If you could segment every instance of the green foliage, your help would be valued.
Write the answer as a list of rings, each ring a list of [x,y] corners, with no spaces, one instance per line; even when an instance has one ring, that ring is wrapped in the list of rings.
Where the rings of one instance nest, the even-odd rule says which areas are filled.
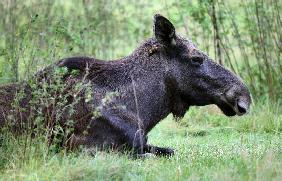
[[[89,104],[89,110],[92,106],[92,95],[91,87],[85,79],[71,83],[65,81],[63,77],[69,71],[65,68],[53,67],[45,70],[48,72],[48,76],[38,73],[37,76],[29,80],[28,84],[22,84],[23,88],[27,87],[31,91],[18,91],[12,104],[13,114],[8,116],[5,126],[0,128],[1,133],[0,144],[4,154],[6,153],[10,155],[0,155],[0,162],[3,163],[0,167],[4,167],[7,162],[13,162],[21,165],[23,164],[27,164],[33,156],[37,156],[39,153],[43,158],[50,154],[52,155],[60,151],[66,151],[68,141],[73,134],[75,121],[71,118],[75,112],[79,111],[77,106],[81,101],[85,101],[85,104]],[[31,97],[28,103],[28,106],[22,104],[22,99],[27,99]],[[71,75],[74,81],[77,73]],[[26,116],[24,116],[26,111],[30,113]],[[11,151],[9,146],[15,146]],[[93,109],[93,113],[97,114]],[[15,133],[17,134],[11,134],[11,132]],[[19,155],[16,157],[13,155]]]

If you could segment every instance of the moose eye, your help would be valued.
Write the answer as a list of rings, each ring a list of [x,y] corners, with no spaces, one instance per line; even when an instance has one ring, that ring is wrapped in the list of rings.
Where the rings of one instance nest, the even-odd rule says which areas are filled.
[[[201,57],[191,57],[191,63],[196,66],[200,66],[203,62],[205,60]]]

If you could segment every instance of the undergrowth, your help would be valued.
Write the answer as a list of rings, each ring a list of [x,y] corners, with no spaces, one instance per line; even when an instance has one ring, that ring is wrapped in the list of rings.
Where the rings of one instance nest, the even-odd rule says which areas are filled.
[[[28,146],[24,147],[25,136],[15,137],[10,133],[1,134],[0,161],[0,180],[96,180],[185,180],[189,179],[194,180],[277,180],[282,177],[282,161],[281,110],[280,106],[268,103],[263,104],[257,103],[248,115],[243,117],[239,117],[229,118],[220,113],[218,109],[212,106],[200,108],[193,108],[187,113],[183,119],[176,123],[171,114],[149,133],[149,143],[160,146],[173,147],[176,151],[176,155],[170,158],[165,158],[151,157],[143,159],[133,159],[130,155],[113,152],[98,152],[94,155],[90,154],[85,150],[69,151],[62,149],[56,152],[50,152],[48,145],[39,137],[32,138],[26,143]]]

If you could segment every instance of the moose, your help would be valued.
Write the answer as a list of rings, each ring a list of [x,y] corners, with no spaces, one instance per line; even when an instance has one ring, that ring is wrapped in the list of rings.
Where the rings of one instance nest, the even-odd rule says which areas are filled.
[[[215,62],[199,49],[189,40],[182,37],[176,33],[174,25],[166,18],[159,14],[154,15],[153,29],[154,37],[149,39],[144,42],[130,55],[118,60],[113,60],[105,61],[94,58],[86,57],[76,57],[66,58],[55,63],[55,67],[64,67],[69,71],[75,70],[80,73],[74,78],[68,74],[64,77],[64,81],[87,79],[91,90],[91,106],[85,103],[85,99],[80,100],[72,117],[75,121],[73,133],[69,140],[69,147],[73,148],[83,145],[89,148],[93,147],[102,148],[111,148],[119,150],[131,150],[137,155],[149,153],[159,156],[170,156],[174,154],[174,150],[170,148],[163,148],[147,144],[147,133],[157,124],[168,115],[172,113],[174,117],[183,117],[190,106],[203,106],[211,104],[217,105],[226,116],[240,116],[248,112],[251,102],[251,98],[250,93],[247,87],[238,76]],[[8,112],[10,107],[0,105],[0,127],[5,121],[3,115]],[[110,92],[116,92],[111,98],[106,104],[103,98]],[[0,90],[5,88],[14,95],[15,90],[10,86],[7,87],[3,86]],[[93,108],[100,107],[98,116],[93,116]],[[48,77],[48,71],[43,69],[40,73],[34,76],[44,75]],[[28,96],[23,100],[26,107],[32,96]],[[88,134],[82,134],[85,129],[88,129]],[[27,87],[25,93],[29,94],[29,90]],[[68,120],[61,120],[62,124]],[[75,100],[74,96],[71,101]]]

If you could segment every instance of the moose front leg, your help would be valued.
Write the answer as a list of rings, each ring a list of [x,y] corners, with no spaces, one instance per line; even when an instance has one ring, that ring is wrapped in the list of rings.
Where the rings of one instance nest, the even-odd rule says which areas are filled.
[[[157,156],[164,156],[169,157],[174,155],[174,150],[170,148],[159,147],[150,145],[146,145],[146,148],[144,149],[145,151],[145,153],[151,153]]]
[[[122,110],[114,110],[110,111],[108,110],[104,110],[106,111],[102,111],[102,120],[107,122],[113,129],[118,131],[119,135],[116,136],[118,137],[122,137],[124,141],[124,143],[132,149],[134,153],[139,154],[143,154],[147,144],[147,138],[143,129],[138,127],[138,119],[136,119],[133,115],[129,115],[129,114]]]
[[[136,118],[132,115],[130,115],[126,112],[121,110],[119,111],[114,113],[108,111],[104,112],[102,117],[114,128],[120,132],[125,139],[126,140],[126,144],[132,148],[135,154],[140,155],[148,153],[151,153],[157,156],[170,156],[174,155],[174,153],[173,149],[169,148],[165,148],[149,145],[147,143],[147,137],[143,129],[138,128],[138,124],[137,124],[139,119]]]

